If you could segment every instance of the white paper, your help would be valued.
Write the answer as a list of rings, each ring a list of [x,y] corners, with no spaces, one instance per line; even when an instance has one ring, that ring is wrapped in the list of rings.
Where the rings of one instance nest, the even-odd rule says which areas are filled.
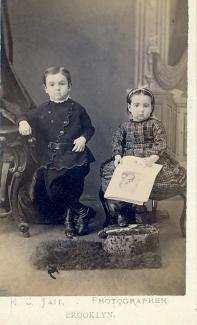
[[[143,165],[143,158],[134,157],[130,156],[125,156],[120,164],[116,168],[107,189],[105,193],[105,198],[128,202],[140,205],[148,201],[155,179],[162,167],[162,165],[158,164],[154,164],[150,167]]]

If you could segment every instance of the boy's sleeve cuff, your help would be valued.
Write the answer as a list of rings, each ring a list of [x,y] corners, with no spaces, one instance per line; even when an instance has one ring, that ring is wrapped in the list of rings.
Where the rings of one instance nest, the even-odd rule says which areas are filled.
[[[87,141],[87,140],[85,136],[83,135],[81,135],[82,139],[83,137],[86,143]]]
[[[17,124],[18,124],[22,121],[27,121],[27,118],[23,116],[19,117],[17,120]]]

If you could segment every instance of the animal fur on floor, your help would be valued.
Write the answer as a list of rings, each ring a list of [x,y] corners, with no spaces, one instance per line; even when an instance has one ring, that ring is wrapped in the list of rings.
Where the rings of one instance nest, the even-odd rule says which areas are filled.
[[[161,267],[161,257],[157,253],[153,252],[147,252],[142,254],[136,255],[124,256],[115,255],[111,255],[107,253],[103,250],[101,242],[94,242],[82,240],[51,240],[42,242],[37,246],[35,251],[31,257],[31,262],[37,269],[44,270],[48,270],[49,267],[53,267],[59,270],[63,270],[108,269],[121,268],[119,269],[148,268],[157,268]]]

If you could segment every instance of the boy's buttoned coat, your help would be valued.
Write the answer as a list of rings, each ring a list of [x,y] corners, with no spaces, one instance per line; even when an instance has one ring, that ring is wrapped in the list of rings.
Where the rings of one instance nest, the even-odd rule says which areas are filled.
[[[38,108],[20,117],[19,121],[23,120],[27,120],[33,129],[38,130],[44,141],[44,146],[42,154],[42,161],[41,165],[50,169],[54,169],[58,170],[65,169],[70,169],[76,166],[81,166],[85,163],[91,163],[95,160],[91,152],[86,146],[84,152],[73,152],[72,149],[74,146],[73,141],[79,137],[84,136],[87,143],[94,133],[94,128],[86,111],[80,104],[69,98],[69,99],[61,103],[57,103],[49,101],[43,104]],[[65,146],[57,150],[50,144],[59,143]],[[40,142],[38,138],[36,142]]]

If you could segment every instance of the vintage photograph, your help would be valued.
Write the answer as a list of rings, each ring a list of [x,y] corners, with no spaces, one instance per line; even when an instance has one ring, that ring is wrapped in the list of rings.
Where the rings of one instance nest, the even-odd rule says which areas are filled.
[[[188,91],[187,82],[188,40],[188,0],[99,0],[1,0],[1,85],[0,130],[0,226],[1,245],[0,297],[48,296],[184,296],[186,292],[186,258],[187,110]],[[118,185],[127,194],[123,197],[107,198],[105,193],[116,170],[123,165],[124,157],[141,158],[141,169],[147,170],[146,174],[139,174],[131,168],[123,170]],[[148,198],[145,202],[142,195],[149,183],[152,167],[157,164],[162,166],[153,180]],[[132,201],[137,187],[139,205]]]

